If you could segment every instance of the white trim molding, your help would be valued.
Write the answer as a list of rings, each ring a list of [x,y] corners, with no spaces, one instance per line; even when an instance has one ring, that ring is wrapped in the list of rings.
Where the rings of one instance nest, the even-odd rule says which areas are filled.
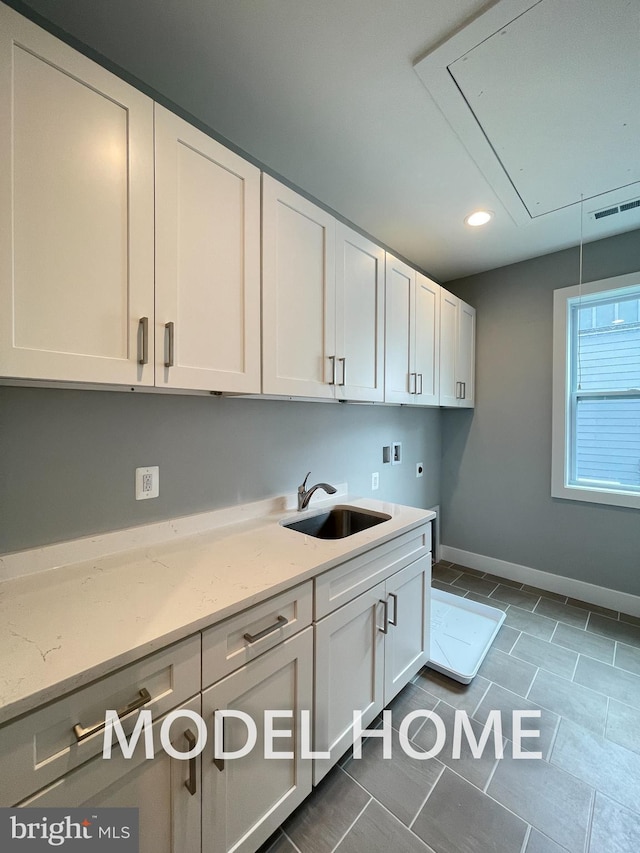
[[[443,544],[440,548],[440,558],[461,566],[496,575],[496,576],[526,584],[630,615],[640,617],[640,596],[600,586],[576,579],[543,571],[491,557],[470,552]]]

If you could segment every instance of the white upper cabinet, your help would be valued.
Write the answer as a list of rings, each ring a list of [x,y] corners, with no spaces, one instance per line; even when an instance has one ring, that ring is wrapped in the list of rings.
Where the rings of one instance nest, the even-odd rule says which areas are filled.
[[[156,386],[250,393],[260,392],[260,173],[257,168],[172,113],[155,104],[156,233],[156,313],[155,318]]]
[[[334,347],[336,367],[336,398],[358,401],[382,401],[384,397],[384,292],[385,250],[341,223],[336,222],[336,338]]]
[[[415,354],[414,371],[416,375],[416,391],[413,402],[419,405],[439,406],[440,362],[440,286],[422,274],[416,272],[415,289]]]
[[[0,375],[20,378],[153,385],[154,225],[153,196],[153,101],[13,11],[0,4],[0,209]]]
[[[440,287],[428,278],[392,256],[387,255],[386,272],[386,362],[385,401],[418,405],[439,405],[439,341]]]
[[[415,314],[412,304],[415,293],[415,270],[387,253],[386,258],[386,297],[385,366],[385,398],[386,402],[405,403],[412,402],[412,397],[415,390],[413,373],[414,353],[413,349]]]
[[[335,354],[332,343],[335,339],[335,222],[332,216],[267,175],[263,175],[263,378],[262,389],[265,394],[288,395],[329,399],[334,397]]]
[[[475,309],[442,288],[441,293],[440,383],[440,405],[446,407],[460,407],[473,408],[475,395]]]
[[[473,408],[475,399],[475,334],[476,310],[467,304],[461,301],[458,327],[457,366],[457,380],[461,382],[460,397],[458,401],[458,407]]]

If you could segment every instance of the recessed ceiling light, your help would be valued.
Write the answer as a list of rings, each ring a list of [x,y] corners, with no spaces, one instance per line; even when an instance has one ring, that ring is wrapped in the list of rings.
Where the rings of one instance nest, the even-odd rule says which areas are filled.
[[[480,226],[486,224],[493,218],[493,214],[491,211],[483,210],[477,210],[466,217],[464,221],[467,225],[474,227]]]

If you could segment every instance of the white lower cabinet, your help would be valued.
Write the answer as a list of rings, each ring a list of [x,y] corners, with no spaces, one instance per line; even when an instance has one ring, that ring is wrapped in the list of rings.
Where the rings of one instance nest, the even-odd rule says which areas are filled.
[[[200,757],[189,760],[172,759],[160,746],[159,733],[164,717],[153,724],[155,757],[148,760],[140,744],[130,759],[125,759],[119,747],[114,749],[112,757],[108,760],[99,755],[18,805],[25,807],[38,808],[59,807],[126,807],[139,809],[139,853],[200,853],[201,802],[200,791]],[[170,740],[176,750],[186,752],[190,747],[188,737],[198,734],[189,718],[175,719],[170,730]],[[199,695],[175,710],[178,714],[185,709],[200,714],[201,705]],[[193,777],[196,787],[186,787]]]
[[[431,555],[426,554],[320,620],[316,623],[315,666],[316,684],[314,742],[315,752],[329,752],[329,758],[317,758],[314,762],[314,784],[318,783],[352,743],[353,710],[362,712],[362,724],[365,728],[429,659],[429,635]]]
[[[316,651],[315,660],[316,695],[314,729],[314,745],[316,752],[330,752],[330,758],[314,760],[314,784],[318,783],[350,745],[354,710],[361,710],[363,726],[368,725],[381,710],[384,703],[384,663],[383,604],[386,584],[380,583],[321,620],[315,626]]]
[[[385,641],[384,697],[384,705],[387,705],[427,661],[429,657],[430,600],[431,580],[431,554],[416,561],[394,575],[386,583],[386,594],[388,626]]]
[[[139,809],[140,853],[254,853],[306,797],[351,744],[354,709],[362,712],[362,725],[366,728],[428,659],[431,527],[428,523],[404,533],[244,611],[0,727],[0,805],[31,807],[126,807]],[[153,713],[154,759],[146,758],[143,735],[129,759],[115,742],[110,760],[102,757],[104,718],[106,708],[118,708],[126,736],[130,736],[140,709]],[[203,751],[191,759],[175,758],[166,753],[159,736],[165,722],[172,746],[178,752],[189,752],[198,740],[198,726],[185,712],[203,716],[207,733]],[[232,715],[224,719],[219,733],[214,724],[215,711],[243,712],[253,723]],[[247,744],[247,733],[255,726],[255,745],[242,757],[232,757]],[[327,751],[330,758],[312,759],[312,751]]]
[[[311,761],[301,759],[301,710],[311,711],[313,703],[313,629],[309,627],[221,680],[203,693],[203,714],[209,733],[207,748],[203,754],[203,820],[202,825],[203,853],[253,853],[306,797],[312,789]],[[257,725],[257,740],[253,749],[245,758],[214,760],[214,711],[229,709],[245,712]],[[275,717],[273,730],[290,730],[291,736],[278,736],[273,739],[273,752],[290,753],[289,757],[265,758],[264,711],[293,712],[291,717]],[[247,726],[242,720],[227,718],[223,723],[223,750],[229,752],[240,750],[247,741]]]

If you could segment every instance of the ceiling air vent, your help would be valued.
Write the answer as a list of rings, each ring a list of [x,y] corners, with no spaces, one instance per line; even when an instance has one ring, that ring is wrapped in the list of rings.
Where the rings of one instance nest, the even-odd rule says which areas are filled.
[[[594,211],[589,214],[594,220],[598,220],[607,217],[621,213],[640,208],[640,198],[628,201],[615,206],[608,207],[597,211]]]
[[[608,208],[594,213],[594,217],[596,220],[612,215],[619,213],[619,206]]]

